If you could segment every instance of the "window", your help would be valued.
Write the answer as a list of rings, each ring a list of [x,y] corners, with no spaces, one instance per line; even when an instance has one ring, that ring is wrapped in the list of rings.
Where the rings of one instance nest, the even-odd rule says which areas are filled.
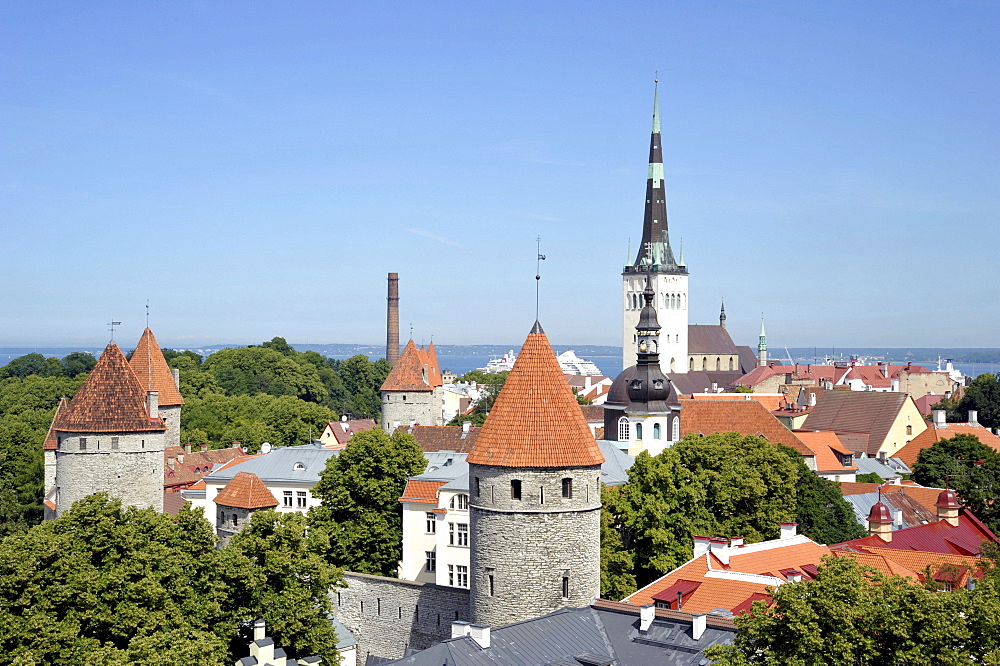
[[[452,498],[449,505],[451,509],[463,510],[463,511],[468,509],[468,503],[469,497],[465,494],[461,494],[453,497]]]
[[[464,523],[460,523],[456,526],[458,527],[457,536],[457,546],[463,546],[468,547],[469,543],[469,525]]]
[[[292,508],[292,495],[293,495],[292,491],[283,491],[283,506],[288,508]]]
[[[495,596],[495,590],[494,575],[492,572],[487,574],[488,592],[489,596]]]
[[[297,505],[298,508],[305,508],[307,505],[307,493],[304,491],[297,491],[296,495]]]
[[[627,417],[624,416],[619,419],[618,426],[618,441],[628,441],[630,433],[629,432],[629,422]]]
[[[79,440],[79,450],[86,450],[87,448],[87,438],[83,437],[82,436]]]
[[[672,428],[671,441],[678,441],[680,438],[680,422],[679,417],[675,416],[672,421]]]
[[[475,493],[476,497],[480,497],[480,479],[479,477],[475,477]]]
[[[912,429],[913,431],[912,425],[907,425],[906,428],[906,435],[912,435]]]
[[[436,551],[425,551],[425,571],[430,573],[436,572]]]
[[[234,527],[239,525],[238,524],[238,515],[234,513],[232,516],[232,523]]]
[[[425,516],[426,522],[426,533],[431,534],[436,533],[436,521],[435,514],[431,512],[426,512]]]
[[[469,588],[468,577],[468,565],[457,565],[456,579],[456,583],[458,587],[465,588]]]
[[[449,545],[455,545],[456,541],[455,532],[455,523],[448,522],[449,530]]]
[[[539,502],[540,504],[544,504],[545,499],[544,498],[544,487],[539,487]]]
[[[562,593],[562,598],[569,598],[569,578],[568,574],[564,574],[561,579]]]
[[[654,423],[653,428],[653,438],[658,441],[661,437],[661,428],[659,423]]]
[[[521,481],[519,480],[511,480],[511,499],[516,500],[521,500],[522,496]]]
[[[117,437],[112,437],[111,440],[111,449],[114,450],[118,450],[119,448],[119,438]]]
[[[448,586],[454,586],[454,565],[448,564]]]
[[[572,483],[572,478],[562,478],[562,498],[572,498],[573,494]]]
[[[636,432],[636,440],[642,441],[643,437],[643,432],[642,423],[637,423],[635,428]]]

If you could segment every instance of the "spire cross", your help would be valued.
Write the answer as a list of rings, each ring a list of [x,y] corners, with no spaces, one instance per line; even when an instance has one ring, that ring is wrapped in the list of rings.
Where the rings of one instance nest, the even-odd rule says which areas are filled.
[[[540,262],[546,259],[546,256],[540,253],[540,235],[536,239],[536,277],[535,275],[536,283],[536,323],[539,319],[540,285]]]
[[[109,327],[109,331],[111,332],[111,341],[114,342],[114,334],[115,326],[120,326],[122,322],[118,321],[112,321],[108,323]]]

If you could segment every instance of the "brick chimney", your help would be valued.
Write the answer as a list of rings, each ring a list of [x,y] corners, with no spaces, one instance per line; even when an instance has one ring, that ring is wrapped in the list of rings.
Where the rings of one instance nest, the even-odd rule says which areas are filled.
[[[387,335],[386,358],[390,366],[394,366],[399,356],[399,305],[398,282],[398,273],[388,273],[388,280],[387,311]]]

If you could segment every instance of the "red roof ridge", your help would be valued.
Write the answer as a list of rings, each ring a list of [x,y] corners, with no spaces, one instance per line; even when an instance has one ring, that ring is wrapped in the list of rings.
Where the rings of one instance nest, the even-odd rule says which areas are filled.
[[[172,372],[166,361],[151,329],[147,327],[144,331],[130,360],[129,364],[145,391],[158,391],[158,405],[166,407],[183,405],[184,401],[174,380]]]
[[[236,474],[233,478],[214,499],[216,505],[248,509],[256,509],[269,508],[278,506],[278,502],[260,478],[253,473],[244,471]]]
[[[537,321],[528,336],[506,381],[467,458],[467,463],[505,467],[577,467],[596,466],[604,463],[604,457],[572,392],[549,342]]]
[[[441,375],[433,345],[426,349],[420,348],[410,339],[380,388],[383,391],[430,391],[442,385]]]

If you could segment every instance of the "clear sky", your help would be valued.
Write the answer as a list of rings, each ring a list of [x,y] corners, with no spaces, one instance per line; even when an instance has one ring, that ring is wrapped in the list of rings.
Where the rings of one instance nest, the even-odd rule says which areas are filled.
[[[400,273],[402,337],[448,344],[518,344],[534,322],[535,238],[542,238],[541,321],[555,344],[617,344],[620,339],[620,272],[641,231],[654,71],[659,71],[670,230],[690,269],[691,323],[716,323],[722,297],[737,344],[754,344],[762,311],[772,346],[1000,346],[997,277],[1000,252],[1000,5],[996,1],[914,2],[699,1],[681,2],[44,2],[7,0],[0,13],[0,346],[101,344],[110,319],[123,321],[121,341],[138,339],[150,300],[152,326],[163,346],[258,342],[280,334],[293,342],[384,342],[386,273]]]

